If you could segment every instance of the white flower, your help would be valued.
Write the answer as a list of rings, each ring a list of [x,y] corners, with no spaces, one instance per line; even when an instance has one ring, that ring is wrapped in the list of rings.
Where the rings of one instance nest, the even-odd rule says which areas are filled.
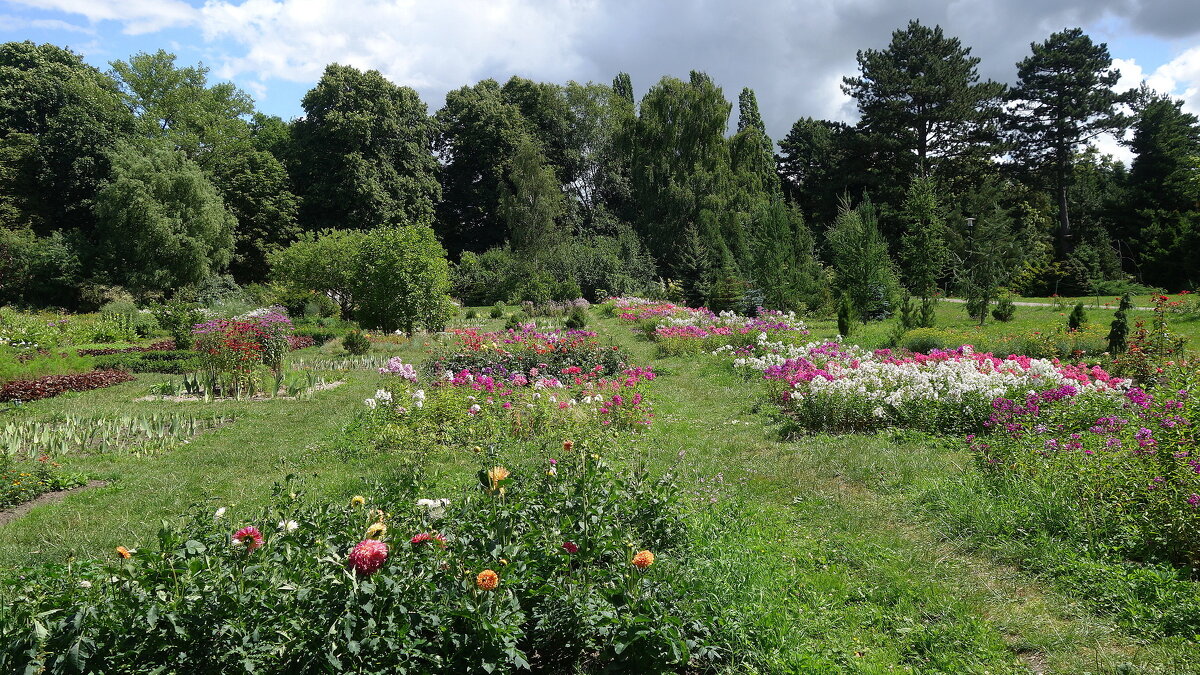
[[[450,500],[446,498],[438,499],[421,499],[417,500],[417,506],[424,508],[427,512],[427,516],[432,520],[438,520],[444,517],[446,508],[450,504]]]
[[[469,410],[473,413],[477,413],[481,411],[481,407],[477,404],[473,404],[470,408]]]
[[[226,507],[221,507],[216,510],[214,516],[214,520],[222,518],[226,511]]]
[[[411,394],[413,399],[420,401],[425,401],[426,395],[423,389],[419,389]]]
[[[92,583],[86,580],[82,580],[78,584],[80,588],[88,589],[92,588]]]
[[[375,393],[375,397],[380,404],[387,405],[391,404],[392,400],[392,393],[386,390],[380,389]]]
[[[364,399],[364,403],[368,408],[373,410],[376,409],[377,401],[373,398]]]
[[[279,521],[279,529],[285,532],[289,533],[294,531],[299,528],[299,523],[294,520]]]

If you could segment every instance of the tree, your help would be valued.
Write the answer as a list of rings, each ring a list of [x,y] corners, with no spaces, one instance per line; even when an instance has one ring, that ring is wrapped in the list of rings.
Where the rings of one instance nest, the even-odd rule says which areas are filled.
[[[512,247],[517,252],[526,256],[528,261],[536,268],[538,258],[553,244],[557,230],[557,219],[563,215],[564,209],[563,195],[554,173],[537,147],[531,141],[524,141],[517,151],[507,180],[501,187],[500,210],[507,224]]]
[[[1022,245],[1010,214],[986,193],[979,196],[977,203],[967,205],[965,212],[960,212],[954,220],[962,223],[952,255],[952,271],[959,291],[966,299],[969,316],[984,324],[992,301],[1000,294],[1000,289],[1010,282],[1021,261]],[[968,218],[965,213],[977,214]]]
[[[365,326],[385,331],[402,330],[410,336],[418,327],[433,331],[441,331],[453,313],[449,294],[449,264],[444,250],[431,227],[424,225],[377,228],[364,234],[356,258],[356,272],[353,287],[357,304],[356,319]]]
[[[1116,105],[1130,99],[1128,94],[1118,94],[1111,89],[1119,77],[1105,43],[1095,44],[1077,27],[1052,34],[1045,42],[1031,44],[1032,54],[1017,64],[1018,80],[1007,96],[1011,103],[1006,122],[1016,160],[1026,168],[1038,173],[1048,173],[1058,199],[1058,249],[1065,253],[1070,247],[1066,244],[1071,231],[1067,192],[1072,177],[1071,167],[1077,147],[1102,133],[1119,131],[1127,125],[1127,119],[1116,111]]]
[[[343,317],[352,317],[356,305],[355,301],[357,257],[362,249],[361,242],[365,235],[364,231],[340,230],[329,229],[318,233],[308,232],[287,247],[270,252],[267,257],[272,280],[298,292],[316,292],[326,295],[337,303]]]
[[[779,144],[778,170],[787,197],[800,208],[806,220],[813,223],[830,223],[836,218],[843,194],[873,193],[872,150],[867,144],[864,133],[844,123],[803,118],[795,122],[788,134]]]
[[[442,192],[437,180],[438,164],[432,150],[436,127],[415,89],[395,85],[374,69],[364,72],[350,66],[329,64],[319,82],[302,99],[305,116],[294,124],[293,134],[296,150],[295,181],[302,199],[301,221],[307,228],[336,227],[366,229],[390,224],[430,222]]]
[[[1127,293],[1122,295],[1119,305],[1114,314],[1114,318],[1110,326],[1110,331],[1107,337],[1108,351],[1114,355],[1126,352],[1129,329],[1128,311],[1133,307],[1131,296]]]
[[[754,285],[762,292],[764,306],[772,309],[789,310],[818,310],[829,303],[828,290],[825,283],[825,271],[815,257],[813,237],[798,209],[777,199],[770,202],[755,218],[756,237],[751,243],[751,255],[747,271]]]
[[[452,253],[468,250],[483,251],[502,243],[507,230],[497,208],[501,194],[501,184],[510,171],[512,158],[521,144],[531,140],[531,132],[519,109],[503,100],[498,82],[488,79],[447,93],[445,106],[435,114],[439,131],[436,140],[436,148],[442,162],[441,183],[444,198],[438,207],[439,231]]]
[[[890,313],[892,301],[899,290],[893,264],[888,254],[887,245],[879,228],[875,208],[868,198],[854,208],[846,198],[843,203],[838,217],[827,233],[827,241],[834,270],[836,287],[847,299],[863,323],[884,318]]]
[[[1129,174],[1130,193],[1128,203],[1136,212],[1131,221],[1135,228],[1130,234],[1142,263],[1146,281],[1174,288],[1180,288],[1200,281],[1200,204],[1200,126],[1196,116],[1182,111],[1182,102],[1156,96],[1138,112],[1131,148],[1136,154]]]
[[[6,151],[4,160],[12,172],[2,189],[19,212],[6,217],[11,225],[30,225],[42,236],[54,230],[78,231],[90,239],[95,226],[94,200],[100,185],[109,173],[108,154],[119,140],[131,132],[135,122],[122,101],[116,82],[86,63],[74,52],[50,44],[36,45],[29,41],[0,44],[0,136]]]
[[[928,27],[913,19],[905,29],[894,31],[887,49],[859,51],[857,58],[861,75],[843,78],[843,91],[856,99],[861,116],[860,128],[887,145],[897,179],[907,183],[913,175],[924,176],[936,174],[946,179],[957,178],[968,166],[988,162],[996,152],[1004,84],[989,81],[980,82],[977,67],[981,59],[970,56],[971,48],[963,47],[958,39],[945,36],[940,26]]]
[[[753,90],[745,87],[739,96],[738,132],[730,139],[730,154],[731,168],[743,183],[747,191],[776,197],[781,196],[781,187],[774,154],[774,145],[766,131],[765,125],[759,113],[757,102]]]
[[[224,269],[232,257],[234,219],[224,205],[219,194],[196,164],[174,149],[157,142],[145,143],[124,143],[111,155],[112,175],[96,197],[96,213],[98,224],[98,262],[110,280],[140,292],[170,293],[184,285],[197,283]]]
[[[262,281],[268,274],[266,256],[271,249],[289,244],[299,236],[300,230],[297,220],[299,200],[290,190],[291,182],[282,164],[270,152],[249,149],[221,161],[213,168],[213,182],[220,189],[224,202],[236,219],[235,252],[231,265],[231,272],[238,281]]]
[[[931,301],[937,290],[937,284],[945,268],[949,254],[945,240],[945,226],[943,214],[935,190],[934,181],[928,177],[914,177],[903,205],[902,216],[906,228],[902,240],[901,260],[905,283],[909,291],[921,298],[923,306]]]
[[[209,86],[207,79],[208,70],[205,66],[180,67],[175,64],[176,55],[159,49],[153,54],[141,52],[124,61],[113,61],[111,76],[119,82],[125,102],[138,121],[138,131],[148,138],[162,138],[208,171],[219,158],[236,154],[248,148],[250,132],[244,117],[254,112],[254,103],[250,96],[228,81]]]

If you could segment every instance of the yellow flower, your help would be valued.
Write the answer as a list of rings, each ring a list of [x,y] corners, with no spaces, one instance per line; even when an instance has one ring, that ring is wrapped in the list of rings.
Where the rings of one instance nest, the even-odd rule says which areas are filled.
[[[510,562],[506,559],[501,558],[499,561],[501,564],[507,566],[509,563]]]
[[[381,522],[375,522],[367,528],[365,535],[365,539],[374,539],[378,540],[387,534],[387,526]]]
[[[350,501],[350,505],[356,507],[360,507],[365,505],[366,501],[364,497],[360,495],[354,495]]]
[[[490,569],[486,569],[477,575],[476,580],[476,584],[479,589],[486,591],[494,590],[498,586],[499,578],[497,573]]]
[[[488,470],[487,474],[490,482],[492,491],[504,494],[504,488],[500,486],[500,483],[508,478],[511,474],[504,466],[495,466]]]
[[[644,570],[654,563],[655,557],[651,551],[647,550],[642,550],[635,555],[632,560],[632,564],[640,570]]]

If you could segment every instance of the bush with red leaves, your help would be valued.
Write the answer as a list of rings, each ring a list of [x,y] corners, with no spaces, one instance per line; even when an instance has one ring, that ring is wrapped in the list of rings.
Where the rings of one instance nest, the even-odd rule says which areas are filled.
[[[289,350],[297,350],[316,345],[315,340],[311,337],[303,335],[288,335],[287,338]]]
[[[68,392],[80,392],[114,385],[136,379],[127,372],[115,370],[101,370],[82,374],[45,376],[33,379],[10,382],[0,387],[0,402],[18,401],[33,401],[52,397]]]
[[[109,348],[86,349],[78,350],[78,354],[82,356],[106,356],[115,354],[132,353],[152,352],[157,351],[173,351],[175,348],[175,341],[171,339],[156,342],[147,347]]]

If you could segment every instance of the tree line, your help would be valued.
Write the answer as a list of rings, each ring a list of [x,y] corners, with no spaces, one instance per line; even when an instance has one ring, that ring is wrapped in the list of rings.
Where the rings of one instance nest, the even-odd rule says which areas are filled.
[[[628,74],[618,74],[611,84],[486,80],[448,92],[443,107],[431,113],[415,91],[373,72],[333,63],[302,100],[303,115],[291,122],[259,113],[249,95],[229,83],[212,83],[204,66],[182,66],[169,52],[139,53],[102,72],[65,47],[21,41],[0,45],[0,303],[85,308],[114,286],[146,298],[170,298],[206,285],[298,283],[344,297],[377,270],[319,263],[350,250],[388,249],[345,234],[422,227],[437,236],[397,235],[379,241],[414,242],[427,256],[449,256],[454,296],[471,304],[653,291],[717,309],[764,306],[834,312],[839,306],[863,321],[898,311],[908,293],[927,302],[943,290],[963,294],[982,308],[1004,288],[1028,294],[1120,292],[1140,283],[1174,289],[1195,287],[1200,269],[1200,124],[1178,102],[1147,90],[1113,91],[1117,75],[1106,47],[1074,28],[1053,34],[1016,65],[1015,85],[981,80],[971,49],[936,27],[912,21],[883,48],[858,52],[859,73],[843,80],[862,117],[856,125],[804,117],[776,145],[767,134],[753,90],[741,89],[734,104],[709,76],[663,77],[638,101]],[[1103,132],[1126,136],[1135,158],[1129,168],[1097,153],[1088,143]]]

